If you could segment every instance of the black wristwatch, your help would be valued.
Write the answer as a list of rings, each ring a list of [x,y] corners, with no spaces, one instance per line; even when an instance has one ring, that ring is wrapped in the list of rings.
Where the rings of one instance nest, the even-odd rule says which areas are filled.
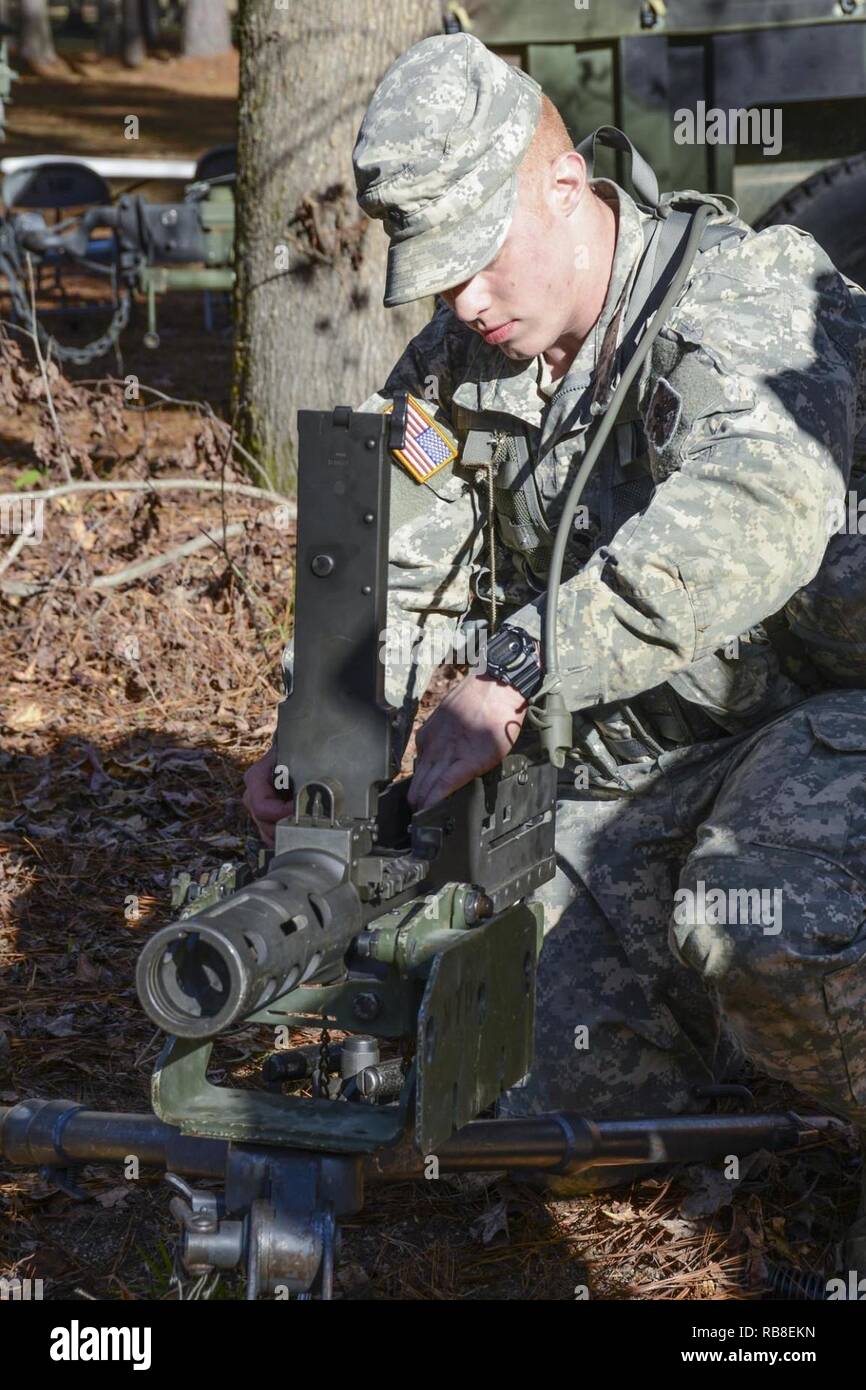
[[[531,698],[542,684],[543,674],[536,641],[525,631],[519,627],[503,624],[499,631],[488,640],[486,648],[486,674],[512,686],[525,698]]]

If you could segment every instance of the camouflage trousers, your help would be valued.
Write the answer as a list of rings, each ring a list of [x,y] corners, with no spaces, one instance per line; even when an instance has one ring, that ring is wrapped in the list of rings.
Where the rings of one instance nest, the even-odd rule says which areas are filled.
[[[498,1113],[511,1116],[563,1108],[602,1118],[699,1111],[694,1088],[719,1081],[743,1053],[765,1074],[792,1084],[814,1106],[829,1109],[866,1130],[866,691],[835,691],[810,698],[756,731],[693,745],[623,769],[630,792],[606,801],[559,782],[556,876],[535,895],[544,905],[545,933],[538,974],[535,1056],[532,1073],[501,1099]]]

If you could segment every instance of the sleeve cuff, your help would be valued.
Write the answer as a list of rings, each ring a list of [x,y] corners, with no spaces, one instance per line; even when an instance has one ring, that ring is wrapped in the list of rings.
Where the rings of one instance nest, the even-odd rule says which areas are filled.
[[[563,698],[568,709],[573,712],[602,703],[600,676],[596,652],[599,644],[590,637],[586,643],[574,640],[576,633],[591,633],[592,625],[580,619],[579,612],[563,621],[563,597],[578,598],[563,586],[560,591],[558,634],[558,652]],[[517,611],[505,620],[509,626],[519,627],[540,643],[543,667],[544,659],[542,634],[546,593]],[[572,602],[564,606],[570,609],[579,609],[580,604]],[[590,595],[585,595],[587,608]]]

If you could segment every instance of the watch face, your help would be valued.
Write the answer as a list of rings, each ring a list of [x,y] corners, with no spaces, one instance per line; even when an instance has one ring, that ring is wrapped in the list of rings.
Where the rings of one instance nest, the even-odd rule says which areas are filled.
[[[512,636],[509,640],[507,650],[503,657],[502,663],[504,670],[513,670],[520,664],[523,658],[523,647],[519,638]]]

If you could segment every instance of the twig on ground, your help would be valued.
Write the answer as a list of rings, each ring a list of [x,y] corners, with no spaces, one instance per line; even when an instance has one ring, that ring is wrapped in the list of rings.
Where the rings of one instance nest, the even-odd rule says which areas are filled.
[[[131,581],[145,577],[168,564],[201,550],[212,544],[221,549],[218,542],[203,529],[200,535],[171,550],[132,565],[111,574],[96,577],[88,587],[99,590],[110,589]],[[234,523],[226,529],[225,536],[234,536],[244,532],[244,523]]]
[[[219,481],[187,478],[70,482],[43,490],[0,494],[0,504],[14,501],[23,497],[39,498],[47,500],[79,492],[122,491],[161,491],[184,490],[220,491],[222,485]],[[273,502],[288,509],[288,513],[292,518],[296,517],[296,506],[291,500],[280,494],[248,484],[234,483],[224,483],[224,490],[244,496],[256,497]]]
[[[61,459],[66,477],[69,482],[72,476],[67,445],[56,413],[45,361],[40,344],[36,317],[35,290],[31,256],[26,254],[30,293],[32,328],[31,335],[46,395],[46,399],[49,412],[61,452]]]
[[[109,574],[98,576],[84,587],[90,590],[107,590],[145,577],[167,565],[205,548],[211,543],[222,550],[220,542],[203,531],[200,535],[171,550]],[[0,581],[0,591],[19,597],[27,597],[43,593],[53,585],[54,581],[49,580],[44,582],[34,581]],[[226,536],[237,536],[245,529],[243,523],[234,523],[226,529]]]
[[[0,561],[0,575],[2,575],[11,565],[20,553],[24,546],[30,539],[34,533],[31,529],[30,531],[23,531],[18,535],[10,548]]]

